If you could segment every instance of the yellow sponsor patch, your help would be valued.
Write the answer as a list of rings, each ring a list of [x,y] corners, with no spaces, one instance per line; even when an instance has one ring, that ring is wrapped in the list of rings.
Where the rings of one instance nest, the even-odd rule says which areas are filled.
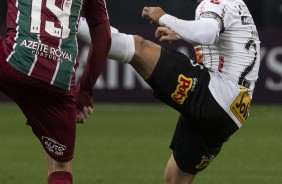
[[[195,47],[194,48],[196,59],[196,61],[199,63],[203,63],[204,61],[204,57],[203,52],[201,48],[202,47],[197,46]]]
[[[240,122],[242,125],[245,122],[249,115],[249,111],[251,100],[250,96],[248,94],[248,90],[244,88],[240,88],[241,92],[240,93],[231,105],[230,108],[231,110],[235,116]]]
[[[210,163],[214,158],[214,156],[212,155],[209,157],[205,155],[204,157],[203,155],[201,162],[197,165],[196,166],[197,169],[202,169],[208,166]]]
[[[179,75],[178,79],[178,83],[179,83],[176,88],[175,92],[171,94],[171,98],[176,102],[179,104],[183,104],[185,100],[188,96],[188,92],[192,87],[193,82],[192,78],[188,78],[181,74],[182,75]]]

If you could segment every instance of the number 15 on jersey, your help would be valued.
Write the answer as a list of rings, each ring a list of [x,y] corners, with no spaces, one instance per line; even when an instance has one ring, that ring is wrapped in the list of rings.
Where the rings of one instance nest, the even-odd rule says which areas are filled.
[[[61,23],[61,27],[55,27],[55,26],[54,22],[46,20],[45,21],[45,28],[44,28],[46,32],[55,37],[61,38],[63,39],[68,38],[70,33],[69,22],[71,12],[72,0],[69,0],[63,1],[63,8],[61,9],[55,5],[56,1],[57,0],[46,0],[46,8],[50,10],[57,18],[60,22]],[[31,20],[30,31],[31,33],[40,34],[41,30],[42,18],[42,1],[44,0],[32,0],[31,15]]]

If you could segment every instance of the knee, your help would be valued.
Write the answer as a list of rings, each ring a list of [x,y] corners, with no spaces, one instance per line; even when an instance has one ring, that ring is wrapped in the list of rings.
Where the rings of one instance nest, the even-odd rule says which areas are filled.
[[[148,45],[148,41],[143,38],[143,37],[136,35],[134,35],[135,49],[135,55],[137,55],[137,56],[141,54],[142,54],[142,52],[146,49]]]

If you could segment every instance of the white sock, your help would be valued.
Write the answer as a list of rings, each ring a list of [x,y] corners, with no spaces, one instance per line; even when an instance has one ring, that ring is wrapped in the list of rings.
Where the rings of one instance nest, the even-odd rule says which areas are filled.
[[[129,63],[132,59],[135,53],[135,46],[134,39],[133,35],[129,35],[122,33],[121,33],[116,29],[112,27],[111,26],[111,30],[112,42],[108,57],[109,58],[118,61],[122,63]]]
[[[129,63],[132,59],[134,55],[135,51],[135,48],[134,39],[133,35],[129,35],[122,33],[119,32],[116,28],[112,27],[111,28],[111,32],[112,42],[110,50],[108,56],[109,59],[112,59],[118,61],[122,63]],[[91,44],[91,39],[89,31],[88,25],[85,18],[80,18],[79,24],[78,27],[78,33],[77,35],[80,40],[89,45]]]
[[[85,18],[81,17],[79,21],[78,30],[77,36],[78,38],[79,39],[85,43],[89,45],[91,44],[91,39],[88,25]]]

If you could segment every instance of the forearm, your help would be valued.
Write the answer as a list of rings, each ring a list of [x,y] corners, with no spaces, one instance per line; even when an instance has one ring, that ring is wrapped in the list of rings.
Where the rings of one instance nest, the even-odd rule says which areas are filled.
[[[101,73],[104,67],[110,47],[111,43],[111,36],[109,27],[109,23],[108,21],[98,25],[89,27],[90,32],[90,39],[89,39],[91,42],[88,56],[87,61],[84,72],[82,76],[80,86],[80,90],[87,91],[92,93],[92,89]]]
[[[203,19],[195,21],[192,21],[182,20],[170,15],[166,14],[166,15],[162,16],[159,21],[160,25],[165,26],[169,28],[173,31],[182,39],[192,44],[210,45],[214,43],[220,31],[218,27],[218,23],[216,20],[212,19]]]

